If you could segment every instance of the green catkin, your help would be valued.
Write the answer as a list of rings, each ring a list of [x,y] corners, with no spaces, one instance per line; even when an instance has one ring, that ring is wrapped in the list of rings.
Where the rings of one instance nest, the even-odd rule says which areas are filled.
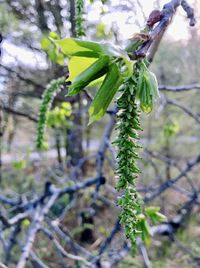
[[[135,250],[136,242],[136,238],[139,232],[137,227],[138,221],[137,216],[142,212],[141,203],[141,199],[138,193],[137,193],[135,184],[136,182],[137,176],[140,172],[139,168],[137,167],[136,162],[139,158],[137,151],[140,147],[138,144],[139,137],[138,132],[141,129],[139,121],[139,114],[138,107],[136,102],[136,98],[137,84],[139,73],[139,64],[136,64],[134,68],[134,72],[133,76],[126,81],[120,89],[122,93],[117,102],[118,109],[117,118],[117,124],[118,136],[115,142],[117,144],[118,150],[117,158],[118,166],[116,173],[118,178],[118,182],[116,187],[118,191],[122,190],[123,194],[120,198],[118,202],[121,208],[120,221],[121,224],[124,225],[126,237],[130,240],[132,245],[132,249]]]
[[[84,25],[83,27],[84,23],[83,13],[84,11],[84,0],[76,0],[75,3],[75,27],[76,37],[81,37],[86,35],[85,32]]]
[[[46,126],[47,118],[48,111],[50,110],[52,102],[55,96],[61,89],[61,88],[65,81],[65,79],[66,78],[62,77],[55,80],[52,80],[47,86],[43,94],[42,99],[42,103],[39,110],[39,115],[37,129],[36,148],[39,149],[43,149],[44,135],[45,130]]]

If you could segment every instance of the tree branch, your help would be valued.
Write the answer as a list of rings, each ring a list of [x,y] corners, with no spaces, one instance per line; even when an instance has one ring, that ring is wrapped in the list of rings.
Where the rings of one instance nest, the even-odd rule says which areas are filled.
[[[187,165],[179,175],[172,179],[168,180],[162,184],[156,189],[154,190],[152,194],[147,194],[144,200],[146,203],[152,201],[154,199],[169,188],[174,184],[177,182],[189,172],[194,167],[200,163],[200,155],[198,155],[197,158],[192,161],[188,162]]]
[[[193,11],[186,2],[187,1],[175,0],[171,0],[169,3],[165,4],[161,12],[160,16],[160,20],[158,24],[149,34],[149,40],[143,43],[140,48],[136,51],[134,53],[135,57],[138,58],[142,58],[146,56],[149,49],[151,46],[151,51],[148,57],[148,61],[152,62],[155,53],[162,38],[162,37],[168,26],[171,22],[177,8],[178,7],[182,4],[182,5],[187,13],[188,17],[190,20],[190,25],[193,26],[195,25],[195,20],[194,16]]]
[[[196,114],[190,109],[186,107],[178,102],[174,100],[171,100],[167,99],[166,101],[166,105],[167,104],[173,105],[181,109],[190,116],[199,124],[200,124],[200,116],[199,116]]]
[[[162,91],[178,92],[187,91],[198,89],[199,91],[200,87],[200,84],[191,84],[189,85],[183,85],[177,86],[163,85],[159,85],[159,90]]]
[[[24,117],[36,123],[38,122],[37,118],[23,112],[18,111],[8,106],[4,105],[2,105],[1,108],[5,111],[14,115]]]

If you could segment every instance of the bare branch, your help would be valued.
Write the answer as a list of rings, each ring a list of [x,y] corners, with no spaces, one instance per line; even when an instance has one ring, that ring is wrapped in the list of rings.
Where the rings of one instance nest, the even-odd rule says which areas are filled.
[[[194,14],[192,13],[190,8],[188,4],[187,5],[187,9],[186,8],[186,1],[176,0],[171,0],[169,3],[165,4],[161,12],[160,21],[156,27],[150,32],[149,36],[149,40],[143,43],[143,44],[138,50],[134,52],[136,58],[145,57],[150,47],[153,46],[153,47],[149,56],[148,55],[148,59],[151,63],[152,61],[155,53],[162,38],[162,37],[168,26],[171,22],[176,10],[182,3],[183,1],[184,10],[188,10],[187,11],[187,16],[189,13],[190,25],[194,27],[195,23]]]
[[[192,111],[188,108],[185,106],[174,100],[171,100],[167,99],[166,102],[168,104],[173,105],[180,108],[181,109],[190,116],[198,123],[200,124],[200,116],[199,116]]]
[[[185,85],[175,86],[163,85],[159,85],[159,90],[164,91],[178,92],[187,91],[198,89],[199,91],[200,87],[200,84],[192,84],[190,85]]]
[[[4,111],[5,111],[12,114],[17,116],[24,117],[36,123],[38,122],[37,118],[32,116],[29,114],[23,113],[25,112],[18,111],[8,106],[4,105],[1,107]]]
[[[144,266],[146,268],[152,268],[152,266],[149,259],[146,248],[144,244],[141,239],[138,239],[137,241],[137,245],[141,254],[142,258],[143,258]]]
[[[27,240],[23,248],[22,255],[21,255],[17,265],[16,268],[24,268],[26,264],[27,259],[28,259],[31,252],[32,247],[35,239],[35,237],[45,216],[53,205],[55,201],[58,197],[58,193],[54,193],[43,208],[36,208],[35,215],[28,232],[27,236]]]
[[[66,251],[60,244],[58,241],[51,233],[48,229],[42,227],[40,230],[48,237],[51,242],[52,240],[55,246],[60,252],[63,257],[68,258],[73,260],[82,262],[88,267],[92,267],[92,264],[86,260],[82,257],[80,256],[76,256],[67,252]]]
[[[158,187],[158,188],[154,190],[152,194],[147,194],[145,198],[144,199],[145,202],[149,202],[156,198],[156,197],[160,196],[160,195],[174,184],[177,182],[189,172],[191,171],[191,169],[200,163],[200,155],[198,155],[197,158],[192,161],[188,162],[187,165],[179,175],[172,179],[168,180],[159,186]]]
[[[196,24],[196,20],[194,14],[194,9],[192,8],[191,7],[186,0],[182,0],[181,5],[184,10],[187,14],[188,19],[189,17],[190,22],[190,26],[194,26]]]

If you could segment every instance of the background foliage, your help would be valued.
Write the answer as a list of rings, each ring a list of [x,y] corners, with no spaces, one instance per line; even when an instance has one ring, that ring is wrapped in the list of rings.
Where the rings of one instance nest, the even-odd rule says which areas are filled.
[[[18,200],[19,196],[24,203],[39,198],[44,191],[45,182],[51,183],[60,189],[71,187],[78,182],[84,183],[88,178],[105,177],[107,183],[85,188],[72,194],[62,195],[52,207],[42,224],[42,228],[36,237],[27,267],[88,267],[82,260],[74,260],[72,256],[64,254],[65,258],[61,258],[60,252],[56,245],[60,244],[67,253],[89,260],[88,251],[95,256],[101,256],[102,267],[180,267],[199,267],[200,246],[199,241],[199,167],[198,163],[188,171],[187,170],[199,154],[200,127],[199,100],[199,42],[199,9],[197,1],[190,1],[196,12],[197,26],[189,29],[187,18],[182,11],[178,10],[173,23],[163,38],[150,68],[157,76],[160,88],[160,97],[153,112],[148,116],[141,114],[141,141],[143,148],[140,152],[142,159],[139,164],[142,173],[139,177],[137,187],[146,202],[155,189],[182,174],[181,178],[150,202],[148,206],[159,206],[161,212],[165,214],[168,220],[166,225],[159,225],[157,230],[153,226],[151,232],[156,234],[145,245],[138,243],[139,250],[135,258],[128,255],[129,246],[117,222],[119,210],[116,206],[116,196],[114,172],[116,153],[110,142],[114,140],[116,133],[113,129],[115,121],[112,105],[103,120],[88,127],[88,108],[96,91],[95,84],[88,93],[83,92],[77,97],[66,97],[67,85],[56,97],[47,118],[48,128],[45,138],[45,151],[39,154],[35,150],[36,125],[41,97],[46,87],[53,79],[68,75],[66,63],[54,46],[49,46],[47,35],[52,31],[52,38],[74,36],[76,32],[74,19],[75,5],[74,1],[31,1],[27,0],[19,1],[1,1],[0,9],[1,13],[0,23],[3,40],[1,44],[0,82],[1,112],[1,179],[0,202],[2,202],[0,212],[1,228],[4,228],[4,220],[13,218],[16,214],[15,207],[10,206],[2,201],[5,196],[11,200]],[[125,47],[131,35],[141,29],[153,6],[160,7],[167,1],[152,1],[150,8],[144,1],[126,1],[122,3],[117,1],[85,1],[85,25],[88,40],[111,42]],[[16,266],[21,254],[21,249],[27,240],[27,233],[35,215],[33,211],[18,224],[5,229],[0,235],[1,245],[0,250],[1,262],[11,268]],[[181,37],[175,27],[178,21],[182,23],[185,35]],[[144,251],[147,251],[151,264],[146,263]],[[14,234],[15,240],[11,247],[9,242]],[[42,261],[44,266],[39,266],[38,259]],[[116,261],[112,266],[108,264],[111,260]],[[184,218],[183,208],[188,212]],[[165,91],[166,88],[178,91]],[[106,238],[111,237],[111,244]],[[65,64],[61,67],[58,63]],[[54,239],[50,239],[52,234]]]

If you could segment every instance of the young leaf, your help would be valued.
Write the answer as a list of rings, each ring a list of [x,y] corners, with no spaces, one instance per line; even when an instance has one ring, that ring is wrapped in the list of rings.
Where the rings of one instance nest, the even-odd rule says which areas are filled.
[[[143,112],[144,111],[145,113],[149,113],[152,111],[155,100],[159,97],[158,86],[157,81],[155,75],[151,72],[149,71],[144,62],[142,62],[141,65],[140,73],[139,74],[138,85],[137,96],[140,102],[140,106]]]
[[[77,39],[69,38],[64,38],[66,39],[57,40],[53,40],[53,42],[59,46],[64,54],[67,56],[74,56],[87,57],[98,58],[102,52],[100,44],[94,42],[88,41],[82,41]]]
[[[50,39],[45,36],[43,37],[42,38],[40,42],[41,46],[41,48],[44,50],[48,50],[50,46],[52,43]]]
[[[159,94],[158,85],[157,79],[154,73],[153,72],[149,72],[149,81],[151,85],[152,91],[152,95],[154,99],[155,99],[159,98]]]
[[[150,227],[145,216],[146,215],[140,214],[138,216],[138,228],[141,232],[141,235],[142,239],[146,245],[149,245],[151,241],[151,236],[152,236]]]
[[[101,49],[103,54],[118,58],[126,58],[128,57],[126,52],[125,52],[118,47],[110,44],[108,43],[104,43],[100,44]]]
[[[91,65],[96,61],[97,61],[97,58],[78,57],[77,57],[76,56],[71,58],[70,59],[68,63],[69,73],[69,78],[66,80],[73,82],[78,75],[84,71]]]
[[[130,78],[133,74],[133,65],[132,61],[129,60],[129,58],[125,58],[127,57],[123,58],[123,60],[125,64],[126,69],[122,75],[124,78]]]
[[[108,43],[100,43],[88,41],[85,41],[77,39],[73,39],[80,47],[88,49],[99,54],[100,55],[107,55],[112,57],[123,58],[128,58],[127,53],[123,51],[123,50],[118,47],[114,45],[112,45]]]
[[[146,214],[151,220],[153,224],[158,224],[156,223],[162,222],[167,220],[166,216],[159,212],[160,208],[158,207],[147,207],[146,209],[145,207],[145,212]]]
[[[155,214],[155,213],[160,211],[160,208],[158,207],[152,206],[147,207],[145,208],[145,212],[149,217],[151,214]]]
[[[72,80],[72,84],[69,88],[69,91],[68,96],[72,96],[76,94],[81,91],[81,90],[92,82],[103,76],[108,70],[108,66],[110,62],[110,58],[107,56],[103,56],[96,60],[91,64],[90,64],[88,68],[81,72],[76,76],[75,75],[74,81],[70,78],[74,78],[71,76],[74,76],[77,71],[76,66],[81,66],[81,67],[80,69],[83,69],[84,65],[81,65],[80,62],[76,65],[74,63],[78,63],[77,62],[77,59],[74,61],[72,57],[70,64],[69,62],[69,70],[71,74],[70,75],[69,80]],[[92,61],[88,58],[81,58],[86,60],[85,61],[87,67],[88,63]],[[83,60],[81,61],[84,62]]]
[[[106,111],[113,98],[117,91],[119,87],[123,81],[122,77],[120,75],[118,67],[114,62],[111,66],[110,64],[109,70],[104,80],[95,97],[89,109],[89,113],[90,117],[89,124],[93,123],[93,122],[102,118]]]
[[[111,57],[125,59],[129,61],[130,63],[130,60],[126,52],[125,52],[118,47],[107,43],[100,43],[89,41],[85,41],[73,38],[64,38],[66,39],[55,40],[51,39],[53,42],[59,46],[64,54],[69,57],[75,56],[84,57],[88,57],[97,58],[101,56],[102,55],[107,55]]]

